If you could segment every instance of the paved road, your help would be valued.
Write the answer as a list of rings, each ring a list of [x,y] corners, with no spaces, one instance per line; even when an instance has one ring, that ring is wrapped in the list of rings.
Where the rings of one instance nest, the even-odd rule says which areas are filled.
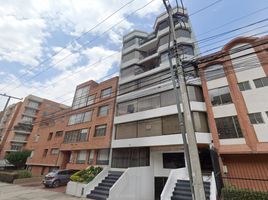
[[[85,200],[84,198],[80,198],[72,197],[67,195],[62,192],[56,192],[48,189],[44,189],[39,187],[15,185],[16,184],[9,184],[0,182],[0,199],[3,200]]]

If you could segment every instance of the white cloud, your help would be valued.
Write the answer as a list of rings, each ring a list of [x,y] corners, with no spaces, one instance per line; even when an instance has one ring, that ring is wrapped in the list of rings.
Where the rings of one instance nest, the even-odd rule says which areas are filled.
[[[119,65],[120,59],[120,53],[100,46],[96,46],[94,47],[85,49],[82,53],[87,59],[86,64],[77,68],[73,69],[67,69],[59,75],[52,78],[44,83],[39,82],[37,81],[25,84],[12,74],[7,75],[5,79],[0,83],[0,88],[7,87],[11,81],[14,85],[18,85],[22,84],[20,88],[15,89],[12,91],[12,95],[20,97],[24,97],[30,94],[33,94],[41,97],[50,99],[59,102],[70,105],[74,92],[76,85],[84,82],[90,80],[94,80],[96,81],[107,75],[106,79],[110,77],[108,73],[113,65]],[[0,103],[0,109],[4,107],[4,103],[2,100]],[[109,57],[106,59],[100,59],[109,56],[114,54],[114,56]]]

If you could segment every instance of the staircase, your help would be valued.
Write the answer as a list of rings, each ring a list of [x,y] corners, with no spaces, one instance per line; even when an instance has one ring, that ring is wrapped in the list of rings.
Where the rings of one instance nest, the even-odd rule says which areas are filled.
[[[177,182],[172,195],[171,200],[192,200],[190,185],[190,184],[189,180],[177,180]],[[207,200],[211,199],[210,198],[210,182],[204,182],[205,194]]]
[[[106,200],[109,196],[109,191],[110,189],[123,173],[124,172],[118,171],[109,171],[107,176],[103,179],[101,183],[97,184],[99,185],[95,187],[94,190],[92,190],[90,194],[87,195],[87,198],[98,200]]]

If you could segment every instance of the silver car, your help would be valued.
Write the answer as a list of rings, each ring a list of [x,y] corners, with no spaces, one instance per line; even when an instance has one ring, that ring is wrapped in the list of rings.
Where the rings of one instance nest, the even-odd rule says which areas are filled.
[[[57,187],[61,185],[66,185],[70,180],[70,176],[74,174],[78,170],[57,170],[50,172],[46,175],[45,176],[42,182],[43,183],[45,187]]]

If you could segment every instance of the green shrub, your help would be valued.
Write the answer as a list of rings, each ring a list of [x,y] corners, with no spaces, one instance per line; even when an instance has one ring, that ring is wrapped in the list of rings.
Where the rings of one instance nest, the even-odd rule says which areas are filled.
[[[102,168],[100,167],[96,167],[92,166],[88,168],[77,172],[70,177],[71,181],[83,183],[88,183],[94,179],[97,175],[98,174],[102,171]]]
[[[266,192],[260,192],[254,191],[250,189],[241,189],[234,186],[225,186],[222,190],[222,196],[224,200],[268,200],[268,193]]]
[[[0,174],[0,181],[9,183],[13,183],[14,180],[18,178],[19,174],[18,176],[18,173],[14,172],[9,172],[1,171]]]
[[[25,178],[31,178],[32,176],[31,172],[27,170],[17,170],[16,173],[18,173],[18,179]]]
[[[14,165],[15,167],[20,168],[24,167],[25,164],[28,157],[29,157],[31,153],[32,152],[28,150],[24,150],[22,151],[14,152],[10,152],[6,157],[6,161],[7,159],[9,163]]]

